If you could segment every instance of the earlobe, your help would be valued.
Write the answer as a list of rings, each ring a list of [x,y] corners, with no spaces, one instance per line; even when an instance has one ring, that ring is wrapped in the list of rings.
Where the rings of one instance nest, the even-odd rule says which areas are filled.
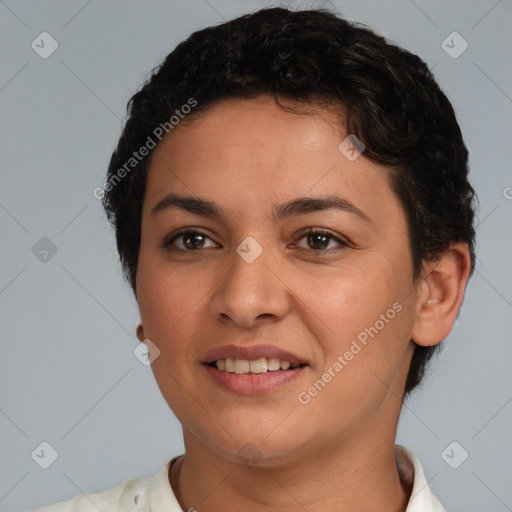
[[[138,327],[137,325],[136,334],[138,339],[142,342],[146,339],[146,336],[144,334],[144,329],[142,323],[139,323]]]
[[[427,266],[424,273],[417,298],[416,318],[410,338],[418,345],[429,346],[438,344],[448,336],[452,329],[463,299],[465,290],[471,271],[471,261],[468,247],[466,243],[458,243],[450,246],[435,263]]]

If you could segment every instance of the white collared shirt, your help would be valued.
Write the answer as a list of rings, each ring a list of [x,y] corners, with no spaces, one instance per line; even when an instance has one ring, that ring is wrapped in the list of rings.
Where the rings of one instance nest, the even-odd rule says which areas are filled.
[[[79,495],[69,500],[35,510],[34,512],[98,512],[98,508],[103,512],[163,512],[183,512],[170,485],[168,477],[170,465],[180,457],[176,456],[172,459],[154,476],[128,480],[105,492],[85,495]],[[401,479],[413,483],[411,495],[406,512],[446,512],[444,507],[431,492],[425,478],[421,464],[414,454],[400,445],[395,445],[395,458]],[[194,508],[188,511],[193,512]]]

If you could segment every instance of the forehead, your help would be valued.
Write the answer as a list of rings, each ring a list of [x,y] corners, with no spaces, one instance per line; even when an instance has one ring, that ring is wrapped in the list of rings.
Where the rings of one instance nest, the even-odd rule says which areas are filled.
[[[338,194],[349,195],[376,215],[380,215],[388,203],[398,203],[389,185],[389,169],[371,162],[362,155],[351,161],[338,146],[348,137],[343,127],[343,113],[336,109],[298,106],[300,114],[288,112],[279,107],[272,98],[259,97],[251,100],[225,100],[203,112],[199,118],[190,123],[182,123],[166,136],[153,152],[147,180],[145,210],[170,191],[183,194],[214,198],[231,206],[235,200],[239,205],[263,206],[266,202],[310,195],[316,196]],[[380,213],[375,202],[369,199],[379,197]]]
[[[162,155],[167,150],[175,152],[174,157],[191,159],[195,162],[208,166],[214,157],[216,164],[220,161],[227,163],[239,156],[256,155],[256,163],[273,160],[289,160],[299,151],[304,158],[307,148],[319,149],[320,145],[332,144],[341,137],[340,124],[336,114],[325,109],[312,111],[313,107],[307,108],[307,113],[301,114],[287,112],[277,105],[272,98],[259,97],[251,100],[227,99],[201,113],[200,118],[192,118],[191,123],[187,120],[170,133],[155,150],[155,155]],[[193,147],[190,143],[195,139],[202,147]],[[331,142],[324,136],[331,134]],[[301,108],[294,104],[285,103],[296,108]],[[272,148],[271,152],[261,150]]]

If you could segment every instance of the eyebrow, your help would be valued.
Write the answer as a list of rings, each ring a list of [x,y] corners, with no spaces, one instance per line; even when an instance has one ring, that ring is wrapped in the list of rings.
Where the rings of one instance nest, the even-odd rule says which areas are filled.
[[[335,196],[329,196],[325,197],[300,197],[279,205],[273,205],[273,212],[271,218],[275,223],[289,217],[320,211],[335,209],[355,214],[361,219],[369,223],[373,223],[370,217],[348,200]],[[158,202],[151,210],[150,215],[154,215],[170,208],[179,209],[195,214],[211,218],[224,219],[224,215],[221,208],[214,202],[201,198],[190,196],[186,196],[170,193]]]

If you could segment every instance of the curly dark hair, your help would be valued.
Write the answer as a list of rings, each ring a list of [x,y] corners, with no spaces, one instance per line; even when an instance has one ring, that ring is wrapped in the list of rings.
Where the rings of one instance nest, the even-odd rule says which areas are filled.
[[[392,186],[404,206],[408,222],[414,279],[419,277],[424,261],[435,261],[451,243],[466,242],[470,250],[472,274],[475,263],[473,220],[475,193],[468,180],[468,154],[451,104],[436,82],[424,61],[417,56],[389,42],[363,25],[349,22],[326,9],[292,10],[285,8],[265,8],[221,24],[196,31],[174,49],[157,68],[153,69],[142,87],[128,102],[128,117],[108,168],[107,179],[100,195],[109,220],[114,227],[124,275],[136,295],[136,279],[141,232],[141,220],[146,178],[152,152],[145,158],[139,158],[131,171],[125,166],[139,148],[148,147],[158,125],[170,127],[169,119],[193,98],[197,105],[181,122],[192,120],[214,104],[226,98],[253,98],[259,95],[272,95],[280,107],[279,97],[294,100],[304,105],[319,104],[342,107],[346,115],[346,132],[357,136],[365,145],[365,157],[389,167]],[[422,381],[428,363],[439,345],[425,347],[416,345],[404,392],[404,398]]]

